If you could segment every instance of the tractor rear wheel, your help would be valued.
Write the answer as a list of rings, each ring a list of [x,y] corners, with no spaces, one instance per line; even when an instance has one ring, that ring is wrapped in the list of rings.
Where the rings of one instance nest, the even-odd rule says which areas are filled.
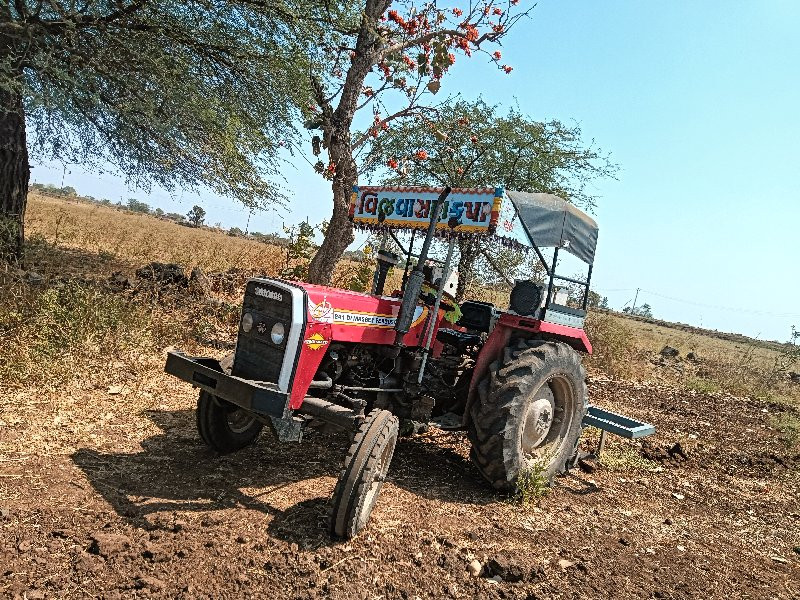
[[[477,385],[478,396],[470,407],[469,437],[472,443],[471,458],[483,476],[494,488],[504,491],[515,491],[518,476],[533,469],[549,481],[556,475],[564,472],[568,463],[575,455],[587,404],[587,392],[584,370],[577,352],[563,343],[538,340],[521,340],[514,345],[507,347],[497,361],[491,364],[487,376]]]
[[[231,453],[242,449],[256,441],[264,425],[250,413],[218,398],[203,390],[199,394],[197,409],[197,425],[199,434],[204,443],[221,454]],[[224,372],[230,374],[233,362],[233,352],[219,361]]]
[[[398,436],[399,428],[398,419],[387,410],[372,410],[356,433],[345,459],[345,464],[334,490],[330,526],[332,535],[342,538],[352,538],[366,526],[389,468]]]

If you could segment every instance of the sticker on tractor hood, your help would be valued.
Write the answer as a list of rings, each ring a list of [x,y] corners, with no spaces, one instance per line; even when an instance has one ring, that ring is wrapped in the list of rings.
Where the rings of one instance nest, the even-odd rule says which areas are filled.
[[[318,322],[354,326],[370,326],[380,328],[393,328],[397,320],[397,314],[386,314],[348,310],[335,308],[325,298],[321,303],[315,304],[309,298],[309,314]],[[412,327],[418,324],[421,319],[427,314],[427,307],[416,306]]]
[[[267,288],[261,287],[256,286],[254,290],[255,295],[274,300],[281,302],[283,301],[283,294],[277,291],[272,290]]]
[[[322,302],[315,304],[309,297],[308,301],[309,313],[316,321],[324,323],[333,323],[334,317],[334,310],[331,304],[327,301],[327,297],[324,297]]]
[[[304,344],[311,350],[317,350],[327,345],[328,345],[329,341],[323,337],[320,333],[316,332],[304,340]]]

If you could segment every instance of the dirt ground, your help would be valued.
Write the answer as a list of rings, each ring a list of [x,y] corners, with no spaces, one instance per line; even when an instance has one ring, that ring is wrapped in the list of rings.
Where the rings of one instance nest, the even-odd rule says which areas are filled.
[[[613,438],[607,446],[605,464],[561,478],[537,506],[520,506],[491,492],[468,461],[468,443],[463,433],[431,432],[402,440],[369,527],[353,542],[335,543],[327,535],[327,503],[347,445],[345,437],[310,433],[302,445],[280,445],[265,434],[256,445],[232,456],[218,457],[202,445],[195,431],[192,388],[160,373],[156,358],[149,358],[147,379],[128,380],[118,371],[119,381],[75,381],[50,389],[7,389],[0,414],[0,597],[19,598],[459,598],[800,598],[800,457],[770,427],[775,411],[797,410],[728,396],[614,381],[596,374],[590,382],[591,402],[653,422],[659,430],[645,445]],[[481,576],[470,576],[466,567],[475,558],[484,566]],[[597,441],[587,429],[586,446]]]

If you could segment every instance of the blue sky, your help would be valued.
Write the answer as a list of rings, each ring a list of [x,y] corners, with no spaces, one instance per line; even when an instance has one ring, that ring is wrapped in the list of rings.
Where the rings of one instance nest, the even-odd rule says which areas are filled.
[[[594,278],[595,288],[617,308],[630,301],[640,287],[638,304],[649,302],[656,317],[771,339],[787,340],[793,323],[800,326],[800,207],[800,119],[797,112],[800,107],[800,3],[791,0],[703,2],[673,0],[669,2],[543,0],[504,42],[503,59],[515,68],[511,76],[500,73],[480,59],[459,61],[442,90],[504,104],[516,101],[531,118],[576,121],[583,129],[585,141],[595,140],[622,167],[617,181],[597,182],[600,235]],[[196,202],[208,209],[208,222],[244,227],[248,210],[234,203],[202,193],[129,192],[121,180],[108,175],[98,177],[69,164],[64,181],[82,193],[116,200],[135,196],[156,206],[185,213]],[[285,171],[293,197],[289,212],[255,214],[250,229],[270,232],[308,217],[315,223],[330,215],[330,188],[299,159]],[[60,164],[34,164],[33,180],[60,184],[63,172]]]

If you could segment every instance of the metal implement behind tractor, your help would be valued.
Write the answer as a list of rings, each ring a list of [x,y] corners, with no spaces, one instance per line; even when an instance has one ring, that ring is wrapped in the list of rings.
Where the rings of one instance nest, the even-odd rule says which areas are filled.
[[[592,347],[583,329],[597,234],[595,221],[565,201],[552,195],[485,189],[383,188],[354,188],[350,217],[356,225],[394,238],[397,230],[412,230],[405,261],[385,250],[379,252],[372,293],[357,293],[329,287],[265,278],[250,279],[246,288],[235,352],[222,360],[188,356],[176,351],[169,352],[165,370],[201,389],[197,410],[198,430],[205,443],[223,454],[251,445],[266,423],[281,441],[301,441],[304,428],[322,423],[347,430],[353,437],[333,497],[331,532],[338,537],[352,537],[366,525],[389,467],[402,420],[439,423],[442,427],[468,430],[472,459],[485,479],[497,490],[514,490],[518,476],[534,465],[549,479],[573,465],[582,428],[588,424],[627,437],[647,436],[654,428],[629,418],[589,406],[580,353],[591,353]],[[536,252],[546,272],[546,282],[516,281],[506,311],[485,302],[465,301],[457,308],[445,293],[453,284],[451,267],[456,239],[464,235],[491,236],[503,244]],[[589,265],[586,281],[556,274],[559,250],[569,252]],[[383,295],[388,271],[404,264],[402,291],[396,296]],[[429,250],[436,236],[449,240],[446,259],[430,269]],[[582,302],[570,307],[557,285],[561,280],[582,287]],[[554,247],[552,263],[546,262],[542,247]],[[413,251],[417,232],[423,241],[418,253]]]

